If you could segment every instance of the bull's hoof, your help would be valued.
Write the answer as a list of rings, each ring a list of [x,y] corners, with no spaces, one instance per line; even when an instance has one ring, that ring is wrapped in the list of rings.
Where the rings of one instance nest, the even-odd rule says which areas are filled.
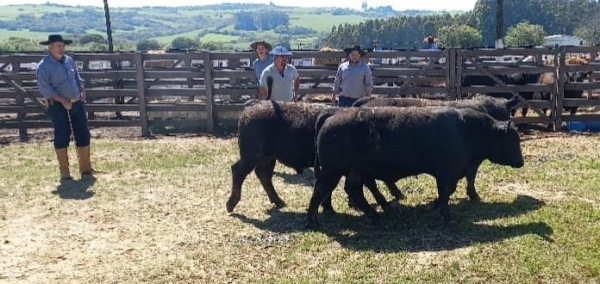
[[[480,196],[476,193],[471,193],[473,194],[468,194],[469,198],[470,201],[477,202],[481,201],[481,200]]]
[[[351,200],[349,200],[347,204],[349,208],[359,211],[361,211],[361,209]]]
[[[309,220],[308,222],[307,220],[306,227],[305,225],[306,230],[311,231],[320,231],[323,229],[318,221],[313,221]]]
[[[230,213],[232,212],[238,203],[240,198],[230,197],[227,202],[226,204],[227,212]]]
[[[440,208],[439,207],[439,201],[437,200],[440,200],[436,198],[437,199],[433,199],[435,200],[431,201],[429,205],[434,209]]]
[[[284,207],[286,207],[286,203],[283,200],[279,199],[272,202],[275,204],[276,208],[280,209]]]
[[[327,214],[336,214],[336,211],[332,208],[334,207],[328,206],[323,206],[322,213]]]

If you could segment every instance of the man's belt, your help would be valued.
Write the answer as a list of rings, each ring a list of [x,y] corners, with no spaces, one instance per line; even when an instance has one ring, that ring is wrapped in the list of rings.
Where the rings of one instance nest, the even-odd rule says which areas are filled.
[[[50,98],[44,98],[43,101],[44,106],[47,108],[48,108],[56,102],[58,102]],[[71,99],[67,99],[69,102],[74,103],[79,102],[82,100],[79,98],[73,98]]]

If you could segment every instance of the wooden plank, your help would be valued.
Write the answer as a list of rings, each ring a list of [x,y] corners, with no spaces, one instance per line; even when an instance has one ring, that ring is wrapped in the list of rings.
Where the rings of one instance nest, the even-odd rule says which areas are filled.
[[[40,121],[31,121],[25,120],[21,122],[15,121],[4,121],[0,120],[0,129],[17,129],[21,127],[25,127],[29,129],[52,128],[52,122],[48,120]],[[89,120],[88,124],[90,128],[101,127],[135,127],[140,125],[140,122],[137,120]]]
[[[600,71],[600,64],[592,63],[588,64],[582,65],[566,65],[565,67],[565,71],[571,73],[571,72],[582,71]]]
[[[583,106],[600,106],[600,100],[594,99],[587,99],[583,98],[579,99],[571,99],[565,98],[563,101],[563,105],[564,107]]]
[[[566,52],[564,53],[595,53],[600,52],[600,46],[565,46],[561,48]]]
[[[204,72],[192,71],[192,72],[184,70],[173,70],[171,71],[144,71],[145,75],[144,77],[148,79],[167,79],[182,78],[187,80],[188,77],[202,77],[204,76]]]
[[[504,49],[490,49],[468,50],[461,50],[465,57],[475,57],[488,56],[492,57],[509,56],[526,56],[542,54],[551,55],[555,54],[554,50],[547,48],[506,48]]]
[[[563,122],[562,114],[564,99],[565,76],[566,58],[566,54],[565,49],[561,49],[560,53],[558,57],[559,58],[558,63],[558,71],[555,77],[555,81],[557,81],[557,93],[555,103],[556,101],[556,108],[554,112],[555,117],[554,118],[555,122],[554,125],[554,131],[558,131],[562,126],[562,120]]]
[[[142,136],[145,137],[150,137],[151,135],[149,130],[147,113],[146,109],[145,84],[144,75],[143,57],[140,52],[136,52],[134,58],[136,69],[136,80],[138,84],[137,89],[138,93],[138,97],[140,121]]]
[[[503,67],[487,68],[486,70],[493,74],[497,75],[504,74],[510,74],[519,73],[530,74],[551,73],[557,70],[552,66],[538,66],[536,67]],[[469,68],[463,69],[462,73],[464,76],[471,75],[481,75],[481,73],[477,68]]]
[[[600,82],[590,82],[592,83],[586,82],[565,82],[564,86],[564,90],[577,90],[581,91],[588,90],[593,90],[600,89]]]
[[[506,87],[502,86],[470,86],[464,87],[466,86],[461,87],[461,94],[474,93],[503,93],[526,92],[551,92],[552,88],[552,85],[540,84],[528,84],[526,85],[505,85]],[[513,92],[506,89],[508,86]]]
[[[529,124],[538,123],[547,124],[548,122],[548,120],[540,117],[536,117],[530,116],[532,117],[527,116],[529,117],[513,117],[509,119],[514,122],[516,124]]]
[[[206,110],[207,114],[206,127],[209,133],[213,133],[215,124],[214,102],[213,89],[213,83],[212,79],[213,77],[212,64],[205,64],[204,69],[205,75],[204,73],[205,79],[205,94],[207,98],[206,104],[207,104]],[[204,52],[204,62],[211,62],[211,52]]]

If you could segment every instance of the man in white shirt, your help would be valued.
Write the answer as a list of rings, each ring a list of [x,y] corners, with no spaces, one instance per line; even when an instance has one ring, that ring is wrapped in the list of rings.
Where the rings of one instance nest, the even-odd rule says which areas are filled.
[[[274,56],[273,63],[265,68],[262,73],[260,79],[259,87],[261,98],[262,99],[277,101],[296,101],[300,82],[297,70],[294,66],[287,64],[293,54],[286,48],[282,46],[277,46],[270,51],[270,54]],[[267,77],[273,78],[271,97],[268,97]]]

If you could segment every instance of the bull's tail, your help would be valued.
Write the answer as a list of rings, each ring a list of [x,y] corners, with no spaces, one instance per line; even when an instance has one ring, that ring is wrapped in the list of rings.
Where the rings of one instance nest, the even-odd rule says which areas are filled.
[[[318,145],[317,143],[320,130],[328,118],[334,115],[337,110],[338,112],[339,108],[327,108],[322,111],[317,118],[315,125],[314,146],[315,144],[315,160],[313,169],[315,176],[315,178],[318,178],[320,174],[321,170],[318,153]]]
[[[268,76],[267,79],[267,90],[268,94],[266,99],[269,100],[270,100],[272,92],[273,81],[273,77],[272,76]]]

